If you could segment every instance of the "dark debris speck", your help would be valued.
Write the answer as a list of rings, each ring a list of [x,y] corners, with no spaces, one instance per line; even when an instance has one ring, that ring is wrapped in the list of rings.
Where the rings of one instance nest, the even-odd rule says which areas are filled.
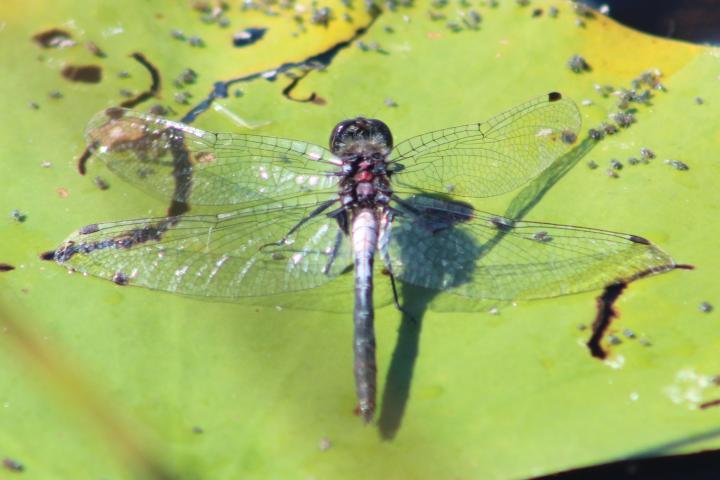
[[[601,140],[605,135],[604,130],[592,128],[588,130],[588,134],[591,139],[596,140]]]
[[[109,189],[110,185],[103,178],[99,176],[95,176],[93,180],[94,184],[101,190],[105,190]]]
[[[612,120],[617,123],[617,125],[623,128],[627,128],[632,124],[636,122],[636,117],[632,112],[620,111],[622,112],[617,112],[611,115]]]
[[[18,461],[10,458],[4,458],[3,461],[3,465],[6,469],[17,472],[23,472],[25,469],[24,465]]]
[[[576,54],[570,57],[566,63],[567,67],[571,70],[576,73],[580,73],[586,71],[590,71],[591,68],[587,61],[581,56]]]
[[[636,338],[636,333],[635,335],[634,331],[629,328],[625,328],[623,331],[623,335],[627,338],[632,339]]]
[[[604,124],[601,124],[602,129],[606,135],[613,135],[618,132],[618,128],[616,125],[607,123],[602,123]]]
[[[654,152],[650,149],[643,146],[640,150],[641,157],[644,159],[654,159],[656,156]]]
[[[690,167],[685,163],[679,160],[669,159],[663,163],[667,164],[680,171],[686,171],[690,169]]]
[[[151,106],[149,110],[149,113],[159,116],[164,116],[168,114],[169,110],[162,105],[160,104],[156,104],[152,106]]]
[[[187,40],[189,45],[193,47],[203,47],[206,45],[205,44],[202,38],[198,36],[189,36]]]
[[[27,219],[27,215],[19,210],[15,209],[10,212],[10,214],[11,218],[17,222],[22,223]]]

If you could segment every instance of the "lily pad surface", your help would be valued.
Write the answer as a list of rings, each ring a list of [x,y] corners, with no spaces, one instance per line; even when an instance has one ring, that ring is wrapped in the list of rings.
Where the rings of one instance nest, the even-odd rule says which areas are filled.
[[[62,0],[47,4],[6,0],[0,8],[0,82],[5,103],[0,120],[0,423],[0,477],[98,479],[351,478],[522,478],[621,459],[691,452],[720,447],[720,408],[716,408],[720,310],[717,183],[720,179],[720,51],[644,35],[564,1],[498,2],[399,2],[366,10],[366,2],[214,2],[94,2]],[[76,275],[39,257],[81,226],[97,222],[165,215],[167,204],[123,182],[92,156],[78,173],[85,125],[98,110],[124,104],[141,111],[157,110],[202,129],[281,136],[326,145],[331,128],[341,120],[362,114],[384,120],[398,140],[431,130],[481,121],[532,98],[556,90],[578,103],[583,122],[577,149],[528,185],[506,195],[472,202],[476,208],[509,217],[627,232],[649,239],[678,263],[695,266],[631,282],[614,305],[618,313],[602,342],[607,359],[592,358],[586,346],[600,291],[527,302],[478,305],[403,285],[400,292],[417,317],[413,323],[391,306],[388,282],[377,279],[377,326],[380,403],[376,420],[367,426],[354,414],[355,397],[352,373],[352,279],[347,274],[322,289],[234,304],[195,300]],[[604,130],[602,140],[593,140],[588,129]],[[640,97],[622,103],[633,88]]]

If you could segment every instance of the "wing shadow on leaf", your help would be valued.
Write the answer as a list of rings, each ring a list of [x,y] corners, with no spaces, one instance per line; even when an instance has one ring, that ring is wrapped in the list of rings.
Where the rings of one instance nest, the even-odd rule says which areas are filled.
[[[407,404],[415,364],[419,349],[419,343],[424,315],[428,308],[440,291],[421,287],[407,283],[401,283],[401,296],[407,313],[403,314],[394,350],[388,370],[378,425],[381,438],[391,441],[399,431]],[[597,142],[588,137],[574,148],[555,162],[540,175],[523,188],[513,199],[504,216],[514,220],[521,220],[534,206],[538,204],[547,192],[591,150]],[[507,233],[499,229],[497,234],[480,248],[472,237],[457,229],[453,229],[450,233],[454,244],[466,246],[465,251],[473,251],[477,253],[476,258],[466,258],[464,263],[472,265],[479,255],[484,255],[502,240]],[[417,248],[416,239],[410,235],[404,236],[399,232],[395,236],[400,247],[401,262],[406,265],[406,270],[418,264],[411,258],[402,258],[405,253]],[[458,287],[472,279],[472,269],[449,271],[448,286]],[[452,264],[444,256],[452,254],[442,249],[434,249],[428,257],[441,264]],[[493,301],[483,302],[474,301],[474,308],[488,308],[497,303]],[[419,196],[418,201],[423,204],[423,199],[430,199],[435,202],[442,201],[432,197]],[[455,209],[464,207],[462,203],[449,202]],[[452,302],[458,301],[458,297],[453,295]]]

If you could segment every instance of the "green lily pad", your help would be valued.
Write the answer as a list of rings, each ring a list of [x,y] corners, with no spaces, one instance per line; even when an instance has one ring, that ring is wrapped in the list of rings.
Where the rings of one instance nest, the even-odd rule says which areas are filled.
[[[230,5],[225,28],[185,4],[171,8],[145,2],[108,3],[57,1],[50,7],[11,0],[0,15],[0,56],[6,69],[0,79],[6,102],[0,132],[1,263],[16,267],[0,274],[0,456],[23,464],[22,478],[519,478],[623,458],[691,452],[720,446],[717,434],[718,409],[699,407],[720,396],[713,379],[718,372],[718,309],[705,313],[698,308],[704,300],[718,306],[715,219],[720,208],[713,192],[720,176],[719,53],[716,49],[663,40],[634,32],[600,15],[580,17],[563,3],[556,18],[549,15],[552,1],[472,7],[483,17],[475,30],[465,7],[399,7],[372,19],[358,0],[347,12],[339,1],[327,26],[310,22],[313,12],[272,7],[278,16]],[[340,120],[361,114],[384,119],[397,139],[448,126],[480,121],[544,92],[561,91],[579,104],[584,124],[581,150],[521,190],[474,203],[483,210],[526,219],[628,232],[650,239],[679,263],[695,265],[694,271],[676,271],[631,283],[616,305],[621,316],[609,328],[620,344],[604,343],[611,355],[603,362],[591,357],[585,345],[599,292],[501,306],[496,315],[455,305],[455,297],[404,290],[423,317],[414,325],[389,305],[376,312],[381,403],[376,422],[366,426],[353,414],[355,399],[352,372],[352,280],[347,275],[323,290],[240,304],[210,303],[86,278],[39,259],[40,253],[54,248],[72,231],[91,222],[163,215],[168,205],[125,184],[92,158],[83,177],[76,172],[86,122],[95,112],[127,100],[150,86],[150,72],[129,55],[140,51],[159,71],[162,85],[157,97],[135,107],[171,106],[177,119],[205,97],[217,82],[261,74],[257,79],[236,83],[192,124],[203,129],[271,134],[325,144],[331,128]],[[584,134],[617,111],[617,96],[598,93],[593,84],[629,89],[634,78],[656,68],[666,91],[653,90],[649,105],[633,103],[637,122],[596,143]],[[100,65],[100,83],[71,82],[60,75],[67,65]],[[53,28],[68,32],[76,46],[43,49],[32,36]],[[272,70],[324,54],[325,70],[289,68],[300,79],[287,95],[282,94],[295,80]],[[233,47],[233,34],[250,27],[268,30],[251,46]],[[576,74],[566,64],[573,55],[582,55],[591,69]],[[177,87],[172,83],[188,67],[198,73],[195,82]],[[648,164],[629,164],[645,146],[657,154]],[[377,295],[387,304],[389,286],[379,281]],[[91,40],[106,54],[102,59],[84,45]],[[200,36],[205,46],[190,46],[188,36]],[[184,91],[192,94],[183,106],[174,95]],[[612,158],[624,165],[609,176]],[[109,184],[107,191],[97,187],[96,175]],[[21,223],[10,215],[15,208],[25,217]],[[185,41],[172,37],[171,30],[183,31]]]

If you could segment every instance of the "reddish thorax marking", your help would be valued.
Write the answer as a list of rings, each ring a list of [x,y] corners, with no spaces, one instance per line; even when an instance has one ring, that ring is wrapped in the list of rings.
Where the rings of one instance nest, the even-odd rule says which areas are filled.
[[[362,170],[355,174],[354,178],[355,182],[369,182],[373,180],[374,176],[370,171],[366,170]]]

